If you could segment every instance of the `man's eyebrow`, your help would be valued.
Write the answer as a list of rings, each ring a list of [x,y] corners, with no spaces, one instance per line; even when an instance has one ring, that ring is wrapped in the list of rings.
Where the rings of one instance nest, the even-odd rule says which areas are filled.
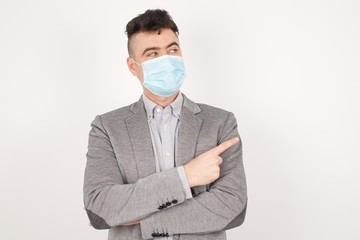
[[[154,50],[158,50],[161,48],[155,47],[151,47],[147,48],[144,50],[142,55],[143,55],[148,51]]]
[[[175,46],[179,47],[179,44],[177,42],[173,42],[169,44],[169,46],[168,44],[166,48],[168,48],[174,45],[177,45]]]
[[[157,47],[151,47],[147,48],[144,50],[142,55],[143,55],[148,51],[154,50],[158,50],[161,48]],[[175,45],[175,46],[179,47],[179,44],[177,42],[173,42],[171,43],[165,47],[168,48]]]

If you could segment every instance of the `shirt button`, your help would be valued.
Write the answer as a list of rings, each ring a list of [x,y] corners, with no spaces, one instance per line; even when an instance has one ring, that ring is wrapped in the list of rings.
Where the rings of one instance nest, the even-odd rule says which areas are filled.
[[[159,108],[156,109],[157,112],[161,112],[161,109]]]
[[[164,124],[164,128],[166,131],[167,128],[167,124]]]
[[[167,151],[165,155],[167,156],[165,157],[168,157],[170,156],[170,153],[168,152]]]

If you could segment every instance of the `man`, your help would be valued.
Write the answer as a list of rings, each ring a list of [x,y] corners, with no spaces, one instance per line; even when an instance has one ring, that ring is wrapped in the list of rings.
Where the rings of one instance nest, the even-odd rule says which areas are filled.
[[[194,239],[219,240],[226,239],[225,230],[241,225],[245,217],[247,198],[246,184],[242,160],[242,150],[235,117],[231,112],[203,104],[196,104],[178,90],[186,77],[178,35],[178,28],[165,10],[148,10],[127,23],[128,46],[129,56],[126,61],[130,72],[138,78],[143,87],[143,94],[138,101],[132,104],[95,117],[91,125],[84,182],[84,204],[92,226],[97,229],[109,229],[109,240],[162,239],[174,239],[189,240]]]

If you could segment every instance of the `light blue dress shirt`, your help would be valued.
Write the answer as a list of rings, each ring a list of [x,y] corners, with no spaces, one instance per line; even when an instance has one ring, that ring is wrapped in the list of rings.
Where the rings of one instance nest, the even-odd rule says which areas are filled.
[[[148,122],[151,135],[152,142],[155,158],[156,168],[156,172],[158,172],[175,167],[175,159],[178,130],[179,125],[181,122],[181,110],[183,103],[183,97],[180,91],[176,99],[171,104],[164,108],[158,105],[152,101],[143,94],[142,96],[146,113],[148,118]],[[177,170],[183,187],[184,193],[187,199],[192,198],[192,194],[186,176],[183,166],[178,166]],[[162,239],[173,240],[172,236],[167,237],[157,238],[158,239]]]

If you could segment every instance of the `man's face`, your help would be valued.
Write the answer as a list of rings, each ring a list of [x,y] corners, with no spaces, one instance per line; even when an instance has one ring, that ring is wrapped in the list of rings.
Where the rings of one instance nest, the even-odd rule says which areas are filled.
[[[181,50],[179,45],[179,41],[177,35],[170,29],[162,29],[159,35],[159,31],[149,32],[143,32],[137,33],[133,35],[130,41],[131,56],[127,58],[127,62],[129,69],[135,77],[136,76],[143,83],[143,72],[141,66],[135,63],[134,60],[140,64],[145,61],[156,58],[163,55],[167,55],[182,56]]]

